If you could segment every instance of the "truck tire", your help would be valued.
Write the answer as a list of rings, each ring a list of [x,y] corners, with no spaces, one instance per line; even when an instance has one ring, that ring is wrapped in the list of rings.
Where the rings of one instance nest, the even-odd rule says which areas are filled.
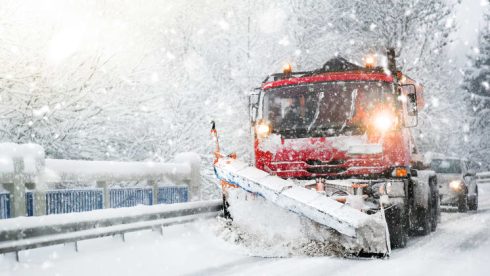
[[[431,203],[430,201],[431,207],[431,231],[434,232],[437,228],[439,218],[440,210],[439,193],[437,184],[435,180],[431,178]]]
[[[413,230],[414,234],[418,235],[422,235],[424,236],[430,234],[433,228],[434,228],[433,224],[434,216],[436,217],[436,211],[433,205],[432,193],[433,192],[429,191],[428,198],[427,207],[418,206],[416,209],[416,221],[415,226],[416,226]]]
[[[421,209],[419,212],[419,226],[420,234],[425,236],[431,233],[433,228],[432,223],[433,220],[432,217],[433,210],[430,198],[430,195],[429,197],[429,201],[427,209]]]
[[[462,213],[466,213],[468,210],[468,197],[467,192],[465,192],[459,197],[458,204],[458,212]]]
[[[386,210],[385,215],[388,227],[390,238],[391,248],[405,248],[408,240],[407,219],[404,208],[393,207]]]
[[[468,206],[469,210],[476,211],[477,211],[478,207],[478,189],[476,189],[475,194],[475,196],[471,202],[469,202]]]

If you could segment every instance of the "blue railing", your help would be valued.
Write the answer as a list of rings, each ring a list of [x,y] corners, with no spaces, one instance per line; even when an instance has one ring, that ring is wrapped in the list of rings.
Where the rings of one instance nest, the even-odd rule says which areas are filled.
[[[26,203],[26,210],[27,216],[33,216],[34,214],[34,195],[32,191],[28,191],[25,193]]]
[[[46,214],[53,214],[77,212],[89,211],[104,208],[104,195],[102,189],[66,189],[62,190],[51,190],[46,192]],[[110,208],[131,207],[139,204],[150,205],[154,204],[153,199],[153,192],[152,188],[112,188],[109,190]],[[157,189],[157,204],[170,204],[188,201],[188,186],[164,186]],[[0,219],[9,218],[11,214],[10,209],[10,193],[0,193]],[[34,216],[34,193],[28,190],[25,195],[26,199],[26,210],[28,216]]]
[[[110,202],[110,208],[130,207],[138,205],[138,204],[151,205],[153,204],[153,193],[152,188],[112,188],[109,190]]]
[[[54,190],[46,192],[46,214],[54,214],[89,211],[103,208],[103,189],[74,189],[72,190]]]
[[[0,219],[5,219],[10,217],[10,194],[8,193],[0,193]]]
[[[188,200],[188,188],[185,186],[164,186],[158,188],[157,200],[157,204],[169,204],[183,202],[187,202]]]

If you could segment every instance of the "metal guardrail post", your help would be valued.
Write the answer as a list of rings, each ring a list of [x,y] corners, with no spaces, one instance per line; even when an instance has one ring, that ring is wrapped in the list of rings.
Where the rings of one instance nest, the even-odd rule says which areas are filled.
[[[35,191],[34,192],[34,216],[37,216],[46,215],[46,192],[41,190],[37,190]]]
[[[185,153],[176,154],[175,159],[177,162],[188,163],[191,168],[191,172],[189,184],[189,201],[196,201],[201,199],[201,177],[200,172],[201,160],[200,156],[196,153],[190,152]]]
[[[157,181],[152,179],[148,179],[147,181],[147,185],[152,187],[152,205],[154,205],[158,204],[158,185]]]
[[[13,158],[14,168],[13,183],[4,184],[4,188],[8,190],[10,194],[11,217],[26,216],[26,210],[25,187],[25,182],[23,174],[24,168],[24,163],[22,158]]]
[[[103,190],[103,199],[104,203],[103,205],[105,209],[110,208],[110,196],[108,186],[108,182],[106,181],[96,181],[96,184],[98,188],[102,188]]]

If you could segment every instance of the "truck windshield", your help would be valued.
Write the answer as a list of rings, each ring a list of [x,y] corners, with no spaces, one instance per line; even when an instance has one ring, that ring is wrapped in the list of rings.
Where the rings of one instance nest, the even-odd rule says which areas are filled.
[[[462,171],[461,164],[460,160],[456,159],[433,159],[431,162],[431,168],[437,173],[460,174]]]
[[[272,89],[265,93],[264,102],[263,117],[270,121],[274,132],[282,135],[286,138],[321,137],[343,134],[351,135],[361,134],[365,131],[363,122],[369,114],[381,106],[388,106],[393,108],[395,103],[394,90],[392,84],[382,82],[371,81],[367,82],[337,82],[317,83],[284,87]]]

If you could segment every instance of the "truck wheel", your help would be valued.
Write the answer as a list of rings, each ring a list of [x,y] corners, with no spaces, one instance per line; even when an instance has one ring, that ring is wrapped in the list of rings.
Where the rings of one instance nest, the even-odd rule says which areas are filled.
[[[416,225],[415,223],[416,228],[412,230],[414,230],[415,234],[424,236],[430,234],[434,227],[433,225],[434,217],[436,217],[437,211],[433,203],[433,195],[432,191],[429,191],[427,204],[426,208],[419,206],[416,209]]]
[[[468,210],[468,197],[466,192],[459,197],[458,204],[458,212],[462,213],[466,213]]]
[[[227,200],[225,195],[223,193],[223,215],[225,219],[228,219],[233,220],[230,213],[228,209],[229,208],[229,204]]]
[[[478,189],[476,189],[475,196],[472,201],[468,204],[469,210],[476,211],[477,211],[478,207]]]
[[[438,190],[437,183],[433,183],[431,191],[431,218],[431,231],[435,231],[437,228],[438,221],[439,217],[440,207],[439,198],[439,194]]]
[[[406,247],[407,242],[408,238],[407,224],[405,212],[403,209],[393,207],[386,210],[385,215],[388,226],[389,233],[390,237],[391,247],[394,248],[402,248]]]
[[[429,195],[429,200],[427,209],[421,209],[419,213],[419,223],[420,234],[425,236],[431,233],[433,227],[432,224],[433,219],[432,217],[433,209],[434,209],[431,203],[430,197]]]
[[[433,205],[431,209],[431,231],[433,232],[437,229],[438,219],[438,215],[437,206],[435,205]]]

